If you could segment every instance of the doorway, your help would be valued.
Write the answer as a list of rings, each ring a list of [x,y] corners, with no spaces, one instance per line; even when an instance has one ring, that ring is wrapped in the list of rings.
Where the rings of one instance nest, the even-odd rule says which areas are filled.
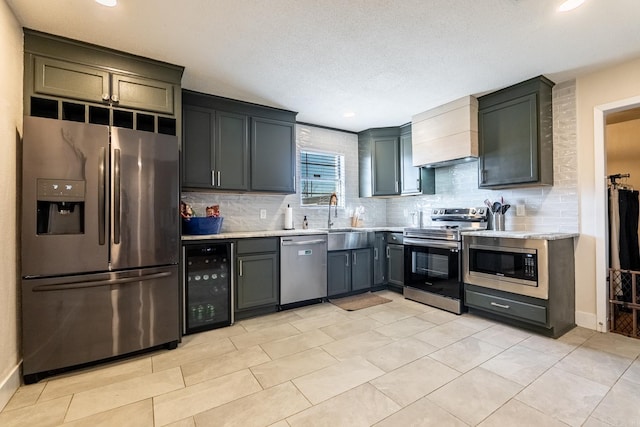
[[[607,197],[607,186],[610,181],[606,178],[608,173],[607,148],[607,123],[620,123],[637,113],[640,121],[640,96],[622,100],[594,107],[594,114],[595,194],[602,196],[596,198],[596,210],[595,214],[597,227],[596,244],[596,315],[598,324],[602,327],[601,333],[609,330],[609,287],[607,282],[609,263],[609,221]],[[640,140],[638,140],[638,154],[640,157]],[[640,180],[640,172],[635,174]]]

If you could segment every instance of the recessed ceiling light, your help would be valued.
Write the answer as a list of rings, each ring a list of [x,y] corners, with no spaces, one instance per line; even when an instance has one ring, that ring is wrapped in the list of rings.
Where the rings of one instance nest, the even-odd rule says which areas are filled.
[[[346,118],[351,118],[355,116],[355,113],[351,111],[350,111],[343,113],[343,117]]]
[[[117,4],[117,0],[95,0],[96,2],[105,6],[112,7],[116,6]]]
[[[558,9],[559,12],[565,12],[570,11],[578,7],[583,4],[585,0],[567,0],[562,3]]]

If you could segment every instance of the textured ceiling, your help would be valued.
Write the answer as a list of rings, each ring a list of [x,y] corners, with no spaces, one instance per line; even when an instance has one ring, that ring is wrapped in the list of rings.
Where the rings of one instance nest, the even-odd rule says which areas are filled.
[[[354,131],[406,123],[415,114],[469,94],[478,95],[542,74],[558,83],[591,70],[640,56],[640,0],[588,0],[581,8],[569,13],[556,13],[560,0],[146,0],[120,0],[116,8],[108,8],[89,0],[6,0],[23,26],[184,66],[183,87],[194,90],[296,111],[300,121]],[[351,118],[342,117],[349,110],[356,114]]]

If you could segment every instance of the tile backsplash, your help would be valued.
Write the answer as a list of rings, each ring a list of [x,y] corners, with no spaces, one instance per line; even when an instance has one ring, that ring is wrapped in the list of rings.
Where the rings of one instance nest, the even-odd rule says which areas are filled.
[[[506,230],[552,232],[578,232],[577,154],[575,80],[555,85],[553,91],[554,157],[554,185],[550,187],[535,187],[519,189],[491,190],[477,189],[477,161],[436,169],[436,194],[428,196],[395,197],[386,199],[372,198],[359,198],[358,193],[358,152],[357,135],[350,133],[303,124],[296,124],[297,166],[301,149],[313,149],[345,155],[345,176],[346,198],[344,207],[338,208],[338,218],[333,218],[334,207],[331,214],[334,227],[350,227],[349,212],[360,205],[365,208],[364,226],[411,226],[414,212],[421,210],[429,212],[431,208],[449,206],[460,207],[483,206],[483,199],[498,200],[502,197],[513,207],[506,214]],[[289,205],[293,208],[294,228],[301,229],[303,217],[307,216],[310,228],[327,228],[328,208],[300,207],[300,193],[288,195],[274,194],[240,194],[209,192],[182,192],[182,200],[192,205],[198,215],[203,215],[206,206],[218,204],[224,219],[222,232],[272,230],[283,229],[285,208]],[[518,204],[525,206],[525,216],[516,216],[516,208]],[[260,209],[266,209],[267,219],[260,219]],[[300,183],[300,173],[298,169],[296,180]]]

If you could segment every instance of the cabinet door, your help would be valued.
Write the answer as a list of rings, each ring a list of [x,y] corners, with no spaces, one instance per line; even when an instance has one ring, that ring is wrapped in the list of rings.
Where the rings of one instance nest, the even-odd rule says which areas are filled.
[[[385,247],[386,246],[384,237],[384,233],[376,233],[375,238],[373,260],[373,286],[382,285],[385,281],[386,260]]]
[[[115,105],[132,108],[140,110],[146,110],[169,114],[174,114],[174,86],[170,83],[149,79],[117,74],[112,74],[111,100]]]
[[[404,133],[400,136],[401,174],[401,194],[416,194],[421,192],[421,171],[419,167],[414,167],[412,164],[413,160],[412,149],[412,136],[410,131],[406,133]]]
[[[372,166],[373,196],[378,196],[395,195],[400,194],[399,181],[399,145],[398,138],[394,137],[386,138],[377,138],[373,140]]]
[[[334,252],[328,252],[327,256],[328,280],[328,296],[336,295],[348,292],[351,288],[351,251],[336,251]]]
[[[294,123],[260,118],[252,118],[251,155],[251,189],[255,191],[266,191],[284,193],[295,193],[295,146]]]
[[[213,166],[214,162],[213,141],[214,123],[215,113],[213,110],[185,105],[183,108],[183,132],[182,155],[182,187],[213,188]]]
[[[372,248],[365,248],[352,251],[352,290],[359,290],[371,288],[373,281],[372,272],[373,274],[372,257]]]
[[[537,95],[534,93],[485,108],[481,108],[479,112],[479,187],[488,187],[527,183],[538,181],[538,139],[537,116]]]
[[[400,245],[387,245],[388,276],[388,283],[400,286],[404,286],[404,246]]]
[[[248,159],[249,151],[248,128],[248,116],[217,111],[216,116],[215,141],[215,162],[216,188],[227,190],[248,190],[249,182],[249,163]]]
[[[34,84],[34,92],[53,96],[83,100],[98,103],[102,103],[109,100],[110,92],[110,76],[108,72],[97,68],[74,63],[47,58],[35,57]]]
[[[238,257],[237,290],[237,309],[240,310],[269,305],[277,305],[279,300],[278,265],[277,254],[268,253],[266,254],[249,255]]]

